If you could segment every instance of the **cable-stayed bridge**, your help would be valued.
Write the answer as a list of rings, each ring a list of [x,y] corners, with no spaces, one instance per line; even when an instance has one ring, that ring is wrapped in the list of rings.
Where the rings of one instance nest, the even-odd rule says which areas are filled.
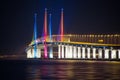
[[[44,22],[44,34],[43,36],[38,38],[37,36],[37,32],[36,19],[37,15],[35,14],[34,31],[33,41],[32,41],[26,49],[27,57],[28,58],[34,58],[55,59],[92,59],[113,60],[120,60],[120,34],[75,34],[64,34],[63,15],[63,9],[61,9],[60,29],[60,34],[58,35],[52,35],[52,30],[51,32],[52,27],[51,22],[51,13],[49,16],[49,24],[47,27],[47,9],[45,9]],[[48,31],[49,28],[49,33],[47,33]]]

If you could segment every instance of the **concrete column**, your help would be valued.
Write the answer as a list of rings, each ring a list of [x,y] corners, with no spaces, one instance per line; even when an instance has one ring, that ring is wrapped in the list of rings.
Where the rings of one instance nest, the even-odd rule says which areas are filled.
[[[41,49],[37,48],[37,58],[41,58]]]
[[[53,48],[54,47],[50,46],[49,51],[49,58],[53,58]]]
[[[102,59],[102,49],[98,49],[98,58],[101,59]]]
[[[118,59],[120,59],[120,48],[118,51]]]
[[[111,59],[117,59],[117,57],[116,52],[118,51],[114,50],[111,50]]]
[[[78,58],[81,58],[81,47],[78,47]]]
[[[30,58],[34,58],[34,49],[32,49],[31,53],[32,57]]]
[[[87,51],[87,58],[90,59],[90,48],[88,46]]]
[[[64,58],[64,45],[62,45],[62,58]]]
[[[91,49],[93,50],[93,59],[96,59],[96,48]]]
[[[27,58],[32,58],[31,50],[30,48],[27,52]]]
[[[68,47],[69,46],[65,45],[65,58],[68,58],[68,53],[69,55],[68,51]]]
[[[73,52],[74,50],[73,55],[74,53],[73,58],[77,58],[77,54],[76,56],[77,52],[76,51],[76,46],[72,47],[74,48],[73,50]]]
[[[58,45],[58,58],[61,58],[61,45]]]
[[[104,49],[104,57],[105,59],[109,59],[109,49]]]
[[[85,47],[82,47],[82,58],[85,59]]]
[[[72,49],[73,51],[72,46],[73,45],[69,46],[69,53],[71,59],[72,57]]]

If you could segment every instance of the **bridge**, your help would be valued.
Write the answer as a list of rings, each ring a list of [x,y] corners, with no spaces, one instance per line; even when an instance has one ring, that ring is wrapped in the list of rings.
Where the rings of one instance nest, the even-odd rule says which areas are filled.
[[[37,14],[35,14],[34,30],[34,34],[33,39],[26,49],[27,57],[28,58],[34,58],[51,59],[92,59],[113,60],[120,60],[120,34],[75,34],[64,34],[64,28],[63,30],[64,25],[63,20],[63,9],[61,9],[61,13],[60,28],[60,34],[56,35],[52,35],[52,33],[51,28],[52,30],[51,21],[51,13],[49,16],[49,35],[47,32],[48,28],[47,27],[47,9],[45,9],[44,20],[44,35],[41,37],[37,37],[37,31],[36,20]]]

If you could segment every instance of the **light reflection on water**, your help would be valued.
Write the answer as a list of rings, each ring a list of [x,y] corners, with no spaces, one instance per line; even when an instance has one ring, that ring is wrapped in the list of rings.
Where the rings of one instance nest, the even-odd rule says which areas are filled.
[[[78,64],[73,63],[69,64],[47,64],[41,65],[43,64],[39,65],[27,65],[25,72],[26,70],[26,76],[27,80],[89,80],[87,79],[92,80],[94,79],[99,80],[120,80],[120,64],[112,63],[100,63],[96,62],[92,63],[87,63],[81,62],[83,63],[76,63]]]

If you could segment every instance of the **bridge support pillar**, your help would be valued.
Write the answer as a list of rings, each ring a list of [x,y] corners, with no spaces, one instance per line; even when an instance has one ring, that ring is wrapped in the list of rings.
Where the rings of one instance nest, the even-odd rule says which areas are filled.
[[[37,58],[41,58],[41,49],[37,48]]]
[[[62,58],[64,58],[64,45],[62,45]]]
[[[120,48],[118,51],[118,59],[120,59]]]
[[[72,55],[72,49],[73,51],[72,46],[73,45],[69,46],[70,50],[69,48],[69,53],[67,54],[71,57],[70,58],[74,57]]]
[[[81,56],[81,47],[78,47],[78,57],[80,60]]]
[[[101,59],[102,59],[102,49],[98,49],[98,58]]]
[[[32,49],[31,54],[32,54],[32,58],[34,58],[34,49]]]
[[[109,49],[104,49],[104,57],[105,59],[109,59]]]
[[[111,50],[111,59],[116,59],[117,58],[116,51],[117,50]]]
[[[93,59],[96,59],[96,48],[94,48],[92,49],[93,53]]]
[[[73,58],[77,58],[77,55],[75,54],[77,54],[76,50],[76,46],[74,46],[73,49]]]
[[[87,58],[90,59],[90,48],[88,46],[87,51]]]
[[[58,45],[58,58],[61,58],[61,45]]]
[[[70,46],[66,45],[65,46],[65,58],[68,58],[68,52],[69,54],[68,49],[69,51],[68,47]]]
[[[82,59],[85,59],[85,47],[82,47]]]
[[[32,53],[30,48],[27,52],[27,58],[32,58]]]
[[[49,49],[49,58],[53,58],[53,48],[52,45]]]

